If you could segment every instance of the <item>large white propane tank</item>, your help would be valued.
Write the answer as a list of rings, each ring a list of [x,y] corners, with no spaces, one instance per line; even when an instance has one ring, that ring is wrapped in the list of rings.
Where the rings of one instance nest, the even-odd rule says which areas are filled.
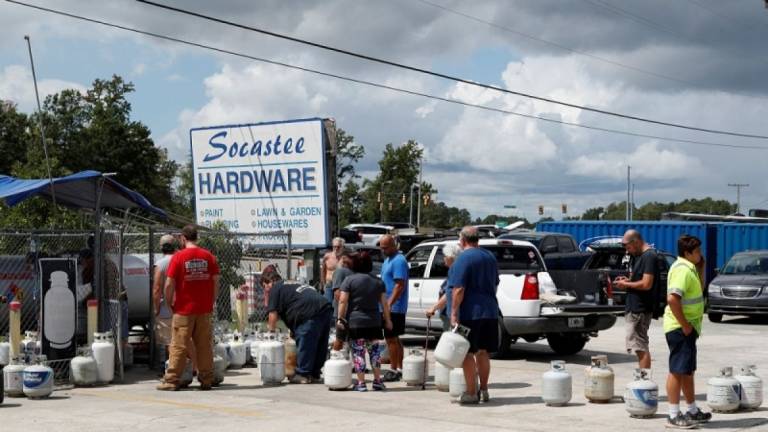
[[[37,355],[41,354],[41,343],[38,338],[38,331],[25,331],[25,336],[22,340],[22,350],[25,355],[25,360],[28,362],[34,361]]]
[[[0,337],[0,367],[10,364],[10,343],[6,341],[3,337]]]
[[[261,345],[265,342],[263,333],[257,333],[254,338],[250,345],[250,351],[252,358],[252,363],[258,367],[258,363],[260,356],[259,352],[260,352]]]
[[[115,347],[110,333],[95,333],[92,348],[93,355],[98,367],[99,375],[99,382],[103,384],[110,383],[114,378],[114,372],[115,362],[114,358],[115,354]]]
[[[570,374],[566,369],[566,365],[565,361],[559,360],[552,361],[550,370],[542,374],[542,400],[548,406],[564,406],[572,399],[572,378]]]
[[[734,376],[739,382],[741,386],[740,401],[740,408],[745,409],[757,409],[762,405],[763,397],[763,384],[762,379],[755,374],[756,365],[745,365],[738,368],[738,374]]]
[[[449,376],[449,396],[453,398],[459,398],[466,390],[466,382],[464,376],[463,368],[455,368],[450,371]],[[480,389],[479,388],[479,382],[476,378],[476,388]]]
[[[223,357],[216,353],[213,360],[214,370],[214,375],[213,386],[219,386],[224,380],[227,367],[227,361]]]
[[[240,341],[240,337],[237,335],[235,335],[232,341],[229,342],[229,368],[235,369],[239,369],[243,367],[246,362],[246,349],[244,343]]]
[[[732,367],[725,367],[720,369],[718,376],[709,379],[707,385],[707,403],[713,411],[724,413],[734,412],[738,410],[740,403],[739,397],[741,388],[739,381],[732,376]]]
[[[259,351],[259,357],[258,366],[261,376],[262,384],[267,385],[272,385],[279,384],[285,379],[285,351],[283,343],[277,341],[274,335],[270,335],[268,340],[261,345]]]
[[[614,395],[614,382],[615,376],[613,370],[608,364],[606,355],[591,356],[591,366],[586,368],[585,373],[585,384],[584,386],[585,398],[594,403],[607,403],[611,401]]]
[[[225,362],[227,367],[229,367],[229,361],[228,344],[224,343],[220,339],[216,338],[214,348],[214,354],[220,356]]]
[[[192,361],[186,358],[186,363],[181,375],[179,378],[179,387],[183,388],[187,388],[193,381],[193,372]],[[166,360],[165,365],[165,369],[167,370],[169,366],[169,360]]]
[[[79,351],[79,355],[71,360],[70,364],[72,383],[76,386],[91,386],[96,384],[99,380],[99,374],[97,362],[93,356],[90,348],[81,348]]]
[[[402,378],[406,385],[413,386],[417,386],[422,385],[425,381],[425,360],[423,352],[417,349],[409,350],[409,354],[404,358],[403,363]]]
[[[451,332],[443,332],[434,351],[434,356],[437,361],[451,368],[457,368],[461,367],[468,351],[470,346],[469,342],[464,335],[468,329],[457,325]]]
[[[45,364],[47,356],[41,355],[37,358],[38,364],[26,367],[23,373],[23,391],[24,395],[31,399],[47,398],[53,392],[54,382],[54,373],[53,369]]]
[[[256,332],[251,330],[247,334],[243,342],[246,348],[246,364],[250,365],[254,364],[254,357],[252,354],[252,350],[251,348],[252,344],[256,338]]]
[[[445,392],[449,391],[450,375],[451,369],[439,362],[435,362],[434,367],[434,375],[435,385],[438,391]]]
[[[6,396],[11,397],[24,397],[23,386],[23,372],[26,366],[23,363],[21,356],[11,358],[9,365],[5,366],[3,369],[4,391]]]
[[[297,346],[295,340],[290,337],[287,337],[284,342],[285,350],[285,374],[288,379],[292,378],[295,374],[296,369],[297,365]]]
[[[323,372],[324,383],[328,388],[330,390],[344,390],[349,388],[352,383],[351,372],[352,364],[346,357],[342,351],[331,351],[330,358],[325,362]]]
[[[658,406],[658,385],[651,380],[650,369],[635,369],[634,376],[634,380],[626,385],[624,396],[625,408],[631,417],[640,418],[647,418],[651,417],[657,412]]]

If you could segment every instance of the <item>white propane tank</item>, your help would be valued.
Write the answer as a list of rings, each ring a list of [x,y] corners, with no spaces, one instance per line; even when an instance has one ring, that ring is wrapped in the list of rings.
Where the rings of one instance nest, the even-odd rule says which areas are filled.
[[[38,339],[38,332],[34,331],[25,331],[25,336],[22,340],[22,350],[26,357],[26,361],[30,362],[40,354],[41,354],[41,343]]]
[[[10,364],[4,367],[3,369],[4,391],[6,396],[11,397],[24,397],[23,386],[23,372],[26,366],[22,363],[22,358],[20,357],[15,357],[10,360]]]
[[[109,383],[114,379],[115,355],[115,346],[112,340],[110,333],[95,333],[92,348],[93,355],[98,367],[99,375],[99,382],[103,384]]]
[[[229,343],[229,368],[235,369],[239,369],[243,367],[246,362],[246,349],[244,343],[240,341],[237,335],[234,340]]]
[[[422,351],[415,349],[409,351],[409,354],[405,357],[403,361],[402,380],[409,386],[417,386],[422,385],[425,381],[425,359]]]
[[[566,369],[566,365],[565,361],[559,360],[555,360],[551,362],[551,369],[542,375],[542,400],[548,406],[564,406],[572,399],[572,378],[570,374]]]
[[[279,384],[285,379],[285,351],[283,343],[276,340],[274,336],[270,336],[269,340],[261,344],[259,351],[259,357],[258,366],[261,376],[262,384],[267,385],[272,385]]]
[[[247,335],[243,342],[246,348],[246,364],[250,365],[254,363],[254,357],[252,354],[252,344],[256,339],[256,333],[253,331],[249,331]]]
[[[193,369],[191,360],[187,359],[184,370],[179,378],[179,387],[183,388],[187,388],[193,381]],[[165,369],[167,370],[169,366],[169,362],[170,361],[166,360],[165,365]],[[214,366],[215,369],[215,363]]]
[[[287,336],[284,343],[285,349],[285,374],[288,379],[292,378],[295,374],[296,369],[297,365],[297,346],[295,340]]]
[[[464,376],[463,368],[455,368],[450,371],[449,378],[449,395],[453,398],[459,398],[466,390],[466,382]],[[476,388],[480,389],[479,388],[479,383],[476,379]]]
[[[740,401],[740,408],[745,409],[757,409],[762,405],[763,397],[763,384],[762,379],[755,374],[756,365],[744,365],[739,368],[738,373],[735,377],[739,382],[741,386]]]
[[[461,367],[468,351],[470,346],[469,342],[464,335],[466,329],[457,325],[452,331],[442,333],[434,352],[434,356],[437,361],[451,368],[457,368]]]
[[[352,382],[351,372],[352,366],[351,362],[346,358],[343,352],[339,351],[331,351],[330,358],[325,362],[323,372],[324,384],[327,386],[329,390],[343,390],[347,389],[351,386]]]
[[[435,385],[438,391],[445,392],[449,391],[449,387],[451,367],[450,369],[441,363],[435,361],[434,368],[434,375]]]
[[[2,338],[0,338],[0,367],[10,364],[10,343],[6,341]]]
[[[254,338],[250,345],[250,351],[252,358],[252,364],[258,367],[259,355],[261,345],[264,343],[264,337],[261,333],[257,333]]]
[[[606,355],[591,356],[591,366],[585,369],[585,383],[584,390],[586,399],[594,403],[607,403],[611,401],[614,395],[614,380],[615,376],[613,370],[608,364]]]
[[[228,346],[226,343],[216,340],[214,347],[214,354],[220,356],[225,362],[227,367],[229,367],[229,359]]]
[[[625,404],[625,408],[631,417],[640,418],[648,418],[652,417],[656,414],[658,407],[658,385],[651,380],[650,373],[650,369],[635,369],[634,376],[634,380],[626,385],[624,396]]]
[[[224,381],[226,369],[227,369],[227,361],[222,357],[216,353],[213,360],[214,370],[214,377],[213,386],[219,386]]]
[[[45,364],[46,360],[46,356],[42,355],[38,357],[38,364],[26,367],[23,373],[23,391],[24,395],[31,399],[35,399],[46,398],[52,394],[54,385],[54,373],[53,369]]]
[[[99,375],[97,363],[89,348],[82,348],[78,356],[72,359],[70,363],[72,382],[75,386],[91,386],[96,384],[99,380]]]
[[[718,376],[709,379],[707,385],[707,403],[714,412],[728,413],[737,411],[740,404],[739,395],[741,394],[739,381],[732,376],[732,367],[725,367],[720,369]]]

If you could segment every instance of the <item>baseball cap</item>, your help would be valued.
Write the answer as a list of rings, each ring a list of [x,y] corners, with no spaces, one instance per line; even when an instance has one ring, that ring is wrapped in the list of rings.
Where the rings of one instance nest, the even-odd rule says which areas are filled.
[[[175,237],[169,234],[164,234],[160,239],[160,246],[167,245],[165,244],[172,245],[175,243]]]

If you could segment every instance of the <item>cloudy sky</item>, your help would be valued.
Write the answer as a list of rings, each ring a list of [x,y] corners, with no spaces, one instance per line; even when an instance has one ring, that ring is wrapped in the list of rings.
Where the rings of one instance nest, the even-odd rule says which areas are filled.
[[[155,141],[179,161],[187,159],[190,127],[314,117],[332,117],[366,149],[366,158],[357,169],[364,175],[373,175],[384,144],[416,139],[427,149],[423,177],[439,189],[438,200],[469,209],[476,216],[505,212],[503,205],[517,205],[516,214],[535,219],[537,205],[544,205],[548,215],[560,218],[560,203],[567,203],[571,214],[626,198],[626,165],[632,165],[637,203],[710,196],[735,201],[735,191],[727,183],[750,183],[742,194],[742,207],[768,207],[768,141],[689,131],[619,119],[421,75],[166,11],[133,1],[28,1],[38,5],[265,58],[479,105],[570,122],[642,134],[714,143],[766,147],[762,150],[706,146],[613,134],[481,110],[320,76],[168,42],[0,2],[0,99],[12,99],[24,112],[34,110],[34,97],[24,35],[32,37],[41,91],[46,94],[70,87],[85,89],[93,79],[118,74],[137,84],[131,99],[135,118],[150,126]],[[388,0],[270,0],[192,1],[164,0],[168,4],[289,35],[506,88],[596,108],[699,127],[768,135],[768,65],[765,42],[768,38],[768,11],[761,0],[647,0],[639,3],[616,0]]]

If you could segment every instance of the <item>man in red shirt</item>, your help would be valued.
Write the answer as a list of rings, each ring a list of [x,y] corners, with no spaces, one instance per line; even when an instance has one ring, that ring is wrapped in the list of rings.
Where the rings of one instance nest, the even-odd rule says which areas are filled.
[[[195,347],[199,381],[201,390],[210,390],[213,382],[213,359],[211,317],[214,301],[218,295],[220,270],[215,257],[207,250],[196,245],[198,234],[195,225],[186,225],[182,231],[182,249],[174,254],[168,267],[165,288],[165,299],[170,299],[170,307],[173,313],[172,322],[172,337],[169,355],[169,362],[164,379],[164,383],[158,386],[158,390],[174,391],[179,389],[179,378],[186,365],[187,357],[186,343],[190,336]]]

